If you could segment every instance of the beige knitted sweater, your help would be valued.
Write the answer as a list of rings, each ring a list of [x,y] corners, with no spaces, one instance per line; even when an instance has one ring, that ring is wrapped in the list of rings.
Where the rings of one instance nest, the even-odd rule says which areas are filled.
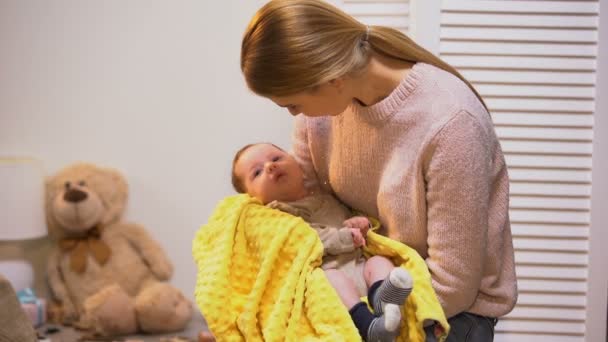
[[[293,152],[305,171],[311,187],[319,186],[327,191],[333,191],[338,198],[354,209],[380,219],[385,234],[414,248],[425,260],[432,276],[433,285],[448,318],[463,311],[487,316],[498,317],[510,312],[517,300],[517,291],[512,240],[508,213],[509,183],[505,161],[489,115],[470,89],[454,75],[427,64],[418,63],[394,91],[379,103],[366,107],[354,104],[340,116],[311,118],[300,115],[296,118]]]

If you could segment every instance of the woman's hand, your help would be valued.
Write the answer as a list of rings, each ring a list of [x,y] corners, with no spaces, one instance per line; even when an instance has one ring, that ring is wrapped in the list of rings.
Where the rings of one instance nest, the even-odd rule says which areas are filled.
[[[345,227],[352,228],[356,228],[360,230],[364,238],[365,237],[366,237],[368,231],[371,225],[370,221],[367,217],[363,216],[355,216],[344,221],[343,224]]]
[[[350,228],[353,240],[353,243],[355,247],[359,247],[367,245],[364,237],[360,229],[356,228]]]

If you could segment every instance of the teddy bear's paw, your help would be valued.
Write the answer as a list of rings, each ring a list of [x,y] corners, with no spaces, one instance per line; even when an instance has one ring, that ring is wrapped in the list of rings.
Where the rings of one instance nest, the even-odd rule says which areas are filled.
[[[62,316],[61,320],[64,325],[69,325],[67,326],[75,325],[79,320],[79,315],[74,305],[68,302],[64,302],[61,306],[61,316]]]
[[[184,328],[188,323],[192,316],[192,305],[177,288],[165,283],[158,283],[147,287],[138,295],[135,301],[135,309],[137,313],[137,319],[141,329],[146,332],[154,333],[178,331]]]
[[[72,326],[77,329],[82,330],[89,330],[93,328],[93,324],[89,318],[84,315],[83,315],[79,317],[79,319],[73,322]]]
[[[88,320],[97,333],[103,336],[108,336],[133,333],[137,331],[137,323],[133,301],[129,295],[118,285],[111,285],[104,288],[86,300],[85,305],[86,316]]]

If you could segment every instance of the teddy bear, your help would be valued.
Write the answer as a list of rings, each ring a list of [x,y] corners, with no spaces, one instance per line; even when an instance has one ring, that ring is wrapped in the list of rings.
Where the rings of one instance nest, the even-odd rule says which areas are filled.
[[[54,241],[47,265],[47,273],[51,294],[61,307],[63,324],[72,325],[98,336],[109,336],[137,333],[162,333],[182,330],[190,321],[193,311],[191,302],[176,288],[168,283],[173,271],[172,265],[161,247],[142,226],[121,220],[128,197],[128,186],[124,177],[116,170],[87,163],[76,163],[61,170],[47,180],[45,205],[49,232]]]

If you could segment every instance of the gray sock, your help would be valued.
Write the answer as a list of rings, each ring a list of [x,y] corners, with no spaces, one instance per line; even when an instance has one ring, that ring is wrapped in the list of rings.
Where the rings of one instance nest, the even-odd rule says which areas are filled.
[[[395,304],[400,306],[404,305],[407,298],[411,292],[413,281],[408,271],[400,267],[395,267],[389,274],[379,287],[374,293],[372,306],[375,314],[379,315],[384,312],[384,306],[387,304]]]
[[[366,342],[393,342],[399,334],[399,330],[401,318],[400,310],[399,306],[392,304],[387,304],[385,307],[385,314],[375,318],[371,323],[368,330]]]

